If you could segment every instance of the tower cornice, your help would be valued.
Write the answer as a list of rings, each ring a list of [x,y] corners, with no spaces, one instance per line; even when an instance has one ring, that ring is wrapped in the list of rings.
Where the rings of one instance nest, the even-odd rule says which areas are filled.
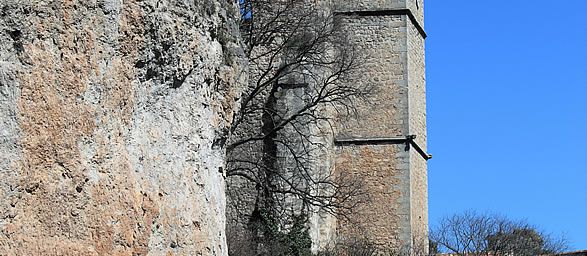
[[[333,15],[342,16],[385,16],[400,15],[404,15],[408,17],[413,25],[414,25],[419,32],[421,36],[425,39],[427,38],[427,34],[423,27],[420,23],[416,18],[411,10],[407,8],[402,8],[400,9],[389,9],[371,10],[349,11],[335,11]]]

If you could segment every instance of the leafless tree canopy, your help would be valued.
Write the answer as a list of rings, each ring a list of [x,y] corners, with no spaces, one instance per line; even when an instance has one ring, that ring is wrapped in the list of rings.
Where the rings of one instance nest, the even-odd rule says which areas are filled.
[[[551,254],[561,252],[567,249],[567,243],[564,238],[558,238],[540,231],[535,227],[521,221],[512,221],[498,215],[480,214],[473,212],[466,212],[462,214],[458,214],[442,219],[439,224],[431,233],[431,240],[438,245],[438,249],[442,252],[447,252],[454,253],[458,255],[484,255],[489,256],[506,255],[527,256]]]
[[[340,174],[333,175],[328,167],[318,171],[322,165],[319,160],[329,142],[324,137],[330,133],[332,113],[352,112],[353,102],[367,96],[368,90],[354,83],[351,75],[360,64],[360,55],[347,40],[338,21],[332,16],[308,1],[296,0],[241,0],[241,33],[245,41],[250,70],[249,85],[241,100],[241,109],[234,119],[227,151],[228,156],[227,173],[228,179],[235,178],[254,184],[257,190],[255,210],[251,215],[268,214],[277,219],[292,213],[292,206],[299,215],[317,208],[333,214],[343,214],[354,208],[354,203],[361,202],[355,198],[362,194],[361,180]],[[228,190],[232,190],[229,181]]]
[[[316,156],[324,143],[320,137],[328,133],[330,119],[328,109],[352,108],[352,101],[366,94],[365,88],[358,88],[350,79],[350,73],[358,67],[358,55],[343,37],[338,23],[333,17],[319,11],[312,5],[302,1],[284,1],[250,0],[243,3],[244,8],[242,26],[250,63],[251,74],[249,87],[241,102],[241,111],[235,119],[232,129],[234,139],[228,146],[230,158],[228,176],[239,176],[256,184],[265,198],[269,200],[267,207],[274,207],[283,196],[294,196],[309,206],[319,206],[334,213],[348,197],[355,193],[356,181],[343,180],[343,176],[332,177],[329,173],[318,175],[312,169]],[[251,158],[238,150],[251,147],[260,149],[262,153],[259,158]]]
[[[326,248],[318,253],[316,256],[342,256],[340,255],[349,256],[431,256],[436,254],[431,254],[425,249],[427,245],[421,246],[423,245],[414,244],[413,248],[407,247],[399,248],[395,248],[378,246],[367,238],[351,238],[343,239],[339,238]],[[414,239],[415,242],[418,239]]]

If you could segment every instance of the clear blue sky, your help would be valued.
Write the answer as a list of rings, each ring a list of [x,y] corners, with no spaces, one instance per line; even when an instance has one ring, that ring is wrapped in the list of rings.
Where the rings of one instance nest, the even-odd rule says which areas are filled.
[[[426,4],[427,58],[429,151],[435,156],[429,163],[429,202],[430,224],[434,225],[441,217],[471,209],[483,212],[500,213],[514,219],[524,219],[550,232],[566,234],[574,249],[587,249],[587,0],[492,0],[427,0]]]

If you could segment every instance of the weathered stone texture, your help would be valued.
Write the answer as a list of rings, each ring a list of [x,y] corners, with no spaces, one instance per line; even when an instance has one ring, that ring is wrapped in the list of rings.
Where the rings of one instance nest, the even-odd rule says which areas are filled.
[[[370,11],[389,10],[408,9],[412,12],[414,16],[423,27],[424,21],[424,0],[341,0],[335,1],[336,7],[336,11],[342,12],[351,11]]]
[[[367,102],[357,104],[357,115],[339,119],[335,137],[340,138],[395,138],[416,135],[416,143],[426,150],[426,107],[424,39],[414,22],[423,27],[423,3],[409,0],[390,0],[388,1],[343,1],[337,5],[337,12],[360,11],[360,15],[341,14],[352,43],[367,56],[357,76],[363,78],[362,83],[367,83],[373,86],[373,93]],[[396,145],[392,144],[382,145],[372,145],[340,145],[336,152],[337,161],[334,168],[337,173],[349,173],[365,178],[365,186],[370,198],[370,202],[357,209],[355,215],[351,216],[350,221],[339,221],[338,234],[343,237],[365,237],[380,245],[395,248],[410,248],[427,252],[428,225],[427,204],[427,162],[417,151],[402,144]],[[382,10],[403,10],[399,12],[368,12]],[[404,10],[408,10],[417,18],[413,21]]]
[[[406,16],[379,16],[371,17],[349,16],[343,20],[349,39],[365,57],[356,75],[361,77],[360,82],[372,87],[372,92],[367,101],[357,101],[356,106],[357,114],[343,117],[338,123],[337,137],[363,137],[367,138],[400,136],[406,134],[408,130],[408,122],[406,118],[408,114],[407,96],[408,92],[405,59],[407,59],[406,24]]]
[[[425,40],[417,29],[413,26],[409,26],[408,31],[408,71],[409,91],[408,95],[409,103],[409,134],[417,135],[415,142],[427,153],[427,135],[426,112],[426,86],[425,63]],[[415,150],[410,150],[410,191],[412,203],[411,204],[412,237],[416,246],[420,246],[427,247],[428,227],[428,205],[427,164],[425,159]]]
[[[364,179],[364,185],[369,194],[369,200],[355,209],[354,214],[348,216],[350,220],[339,219],[337,234],[343,239],[352,238],[366,238],[379,245],[391,248],[401,248],[403,242],[410,240],[410,221],[409,210],[410,206],[409,195],[409,186],[406,182],[409,172],[409,166],[407,162],[410,154],[400,145],[383,145],[379,146],[359,146],[339,147],[337,151],[336,172],[354,176]]]
[[[393,16],[354,16],[346,17],[343,22],[352,42],[366,57],[357,75],[364,78],[361,82],[371,85],[373,91],[367,102],[359,102],[356,106],[357,114],[339,119],[335,137],[342,138],[348,137],[359,138],[385,138],[406,136],[409,130],[408,88],[407,59],[408,55],[407,36],[407,17],[398,15]],[[370,198],[369,202],[354,210],[356,215],[351,216],[350,221],[339,220],[338,234],[342,238],[357,238],[365,237],[382,246],[397,248],[404,246],[406,241],[410,241],[411,232],[410,217],[410,183],[409,152],[405,152],[405,145],[383,145],[377,146],[361,145],[359,146],[340,146],[336,152],[337,157],[335,168],[336,173],[352,174],[365,180],[364,186]]]
[[[225,204],[223,170],[225,137],[240,91],[241,68],[233,19],[238,13],[230,1],[118,1],[114,0],[62,1],[26,1],[6,0],[0,4],[0,255],[226,255],[224,210]]]

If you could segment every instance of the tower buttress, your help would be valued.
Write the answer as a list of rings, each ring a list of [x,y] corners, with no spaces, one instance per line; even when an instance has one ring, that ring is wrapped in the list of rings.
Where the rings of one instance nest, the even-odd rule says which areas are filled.
[[[335,15],[342,19],[345,31],[351,43],[367,57],[363,60],[364,64],[356,75],[360,77],[362,82],[373,86],[373,92],[368,103],[357,103],[357,115],[340,117],[336,126],[335,139],[336,151],[335,172],[361,176],[370,197],[370,202],[359,207],[348,221],[340,220],[337,228],[340,236],[355,237],[365,236],[380,245],[398,248],[410,248],[427,251],[428,239],[427,164],[429,157],[426,153],[426,115],[425,42],[426,34],[424,30],[423,0],[342,0],[335,3]]]

